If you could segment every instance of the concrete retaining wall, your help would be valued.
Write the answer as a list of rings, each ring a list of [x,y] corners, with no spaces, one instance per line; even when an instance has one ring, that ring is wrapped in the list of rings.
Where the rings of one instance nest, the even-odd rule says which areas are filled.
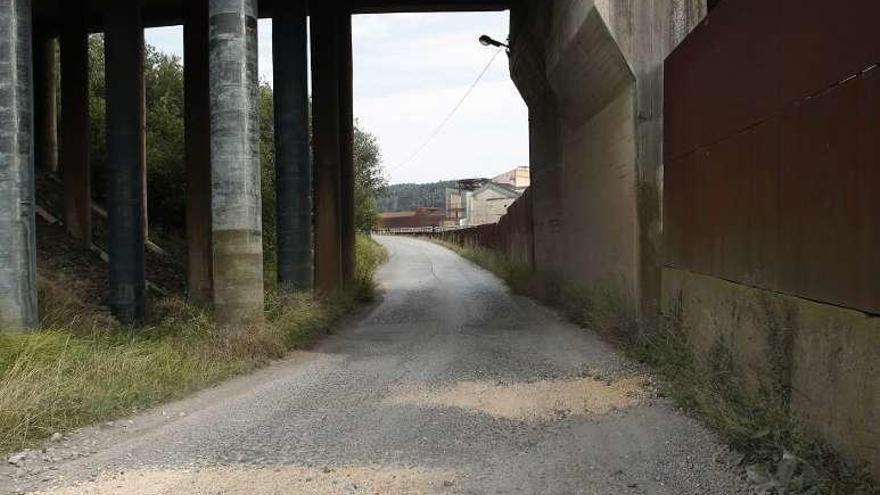
[[[875,475],[880,476],[880,328],[880,262],[875,254],[880,246],[880,201],[877,196],[880,83],[878,34],[869,21],[880,15],[880,4],[872,0],[852,0],[845,9],[835,9],[820,0],[745,0],[720,3],[666,61],[666,100],[663,301],[667,309],[683,300],[685,324],[697,355],[706,357],[714,345],[724,343],[754,394],[775,383],[791,390],[790,413],[849,457],[869,463]]]
[[[880,319],[858,312],[781,294],[679,269],[663,268],[664,307],[671,312],[681,303],[685,329],[698,359],[707,359],[716,345],[723,345],[730,352],[737,371],[755,395],[775,385],[791,388],[790,408],[793,414],[815,433],[852,458],[869,463],[875,475],[880,477],[880,425],[877,421],[880,413]]]
[[[529,107],[535,275],[547,299],[564,286],[594,287],[610,280],[622,282],[621,291],[645,321],[683,301],[685,325],[698,358],[708,356],[720,343],[727,347],[750,390],[757,393],[772,383],[792,391],[788,404],[792,414],[853,459],[867,461],[880,476],[880,387],[880,320],[868,315],[878,308],[877,199],[871,188],[877,176],[877,68],[877,30],[870,27],[878,2],[858,0],[859,8],[833,9],[819,0],[747,0],[719,3],[705,22],[705,0],[519,0],[511,14],[511,74]],[[476,243],[508,252],[498,227],[486,226],[466,235]],[[678,46],[666,67],[663,61]]]

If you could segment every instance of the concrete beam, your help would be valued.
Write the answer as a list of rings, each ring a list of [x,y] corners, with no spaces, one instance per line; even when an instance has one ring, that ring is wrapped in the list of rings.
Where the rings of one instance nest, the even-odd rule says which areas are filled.
[[[33,328],[38,325],[35,224],[33,150],[31,5],[30,0],[0,0],[0,328],[13,329]]]
[[[184,27],[185,143],[187,182],[186,213],[186,226],[188,250],[187,277],[187,291],[190,302],[203,306],[211,305],[213,297],[211,195],[211,144],[209,82],[208,4],[206,0],[191,3]]]
[[[144,40],[139,1],[115,2],[107,8],[105,21],[106,25],[105,46],[107,102],[107,161],[108,242],[110,277],[109,305],[115,316],[124,324],[134,324],[143,319],[145,304],[145,252],[143,227],[141,151],[143,144],[142,120]]]
[[[58,134],[57,123],[58,117],[57,96],[58,92],[57,88],[56,49],[57,45],[55,37],[43,36],[34,38],[34,87],[35,97],[34,106],[35,128],[35,165],[48,172],[54,173],[58,172]]]
[[[258,322],[262,319],[264,301],[259,133],[259,104],[257,62],[257,0],[209,0],[211,142],[214,274],[214,304],[217,323],[222,327],[233,328]]]
[[[89,148],[90,141],[88,33],[85,20],[80,10],[80,2],[72,1],[65,3],[67,13],[61,36],[61,53],[62,119],[61,123],[62,133],[61,160],[64,195],[64,221],[67,232],[87,248],[91,246],[92,238],[91,205],[91,178]]]
[[[353,141],[354,137],[353,93],[352,19],[350,11],[344,9],[339,15],[339,71],[340,139],[340,204],[341,226],[341,263],[343,284],[348,285],[354,281],[356,259],[355,201],[354,197],[355,179]]]
[[[275,124],[275,156],[277,199],[277,272],[279,286],[286,290],[308,290],[312,288],[314,273],[312,249],[312,194],[311,159],[309,130],[307,0],[299,0],[277,8],[273,20],[273,48]]]
[[[340,44],[339,40],[338,1],[316,4],[311,14],[313,113],[313,122],[315,161],[315,283],[318,290],[325,293],[337,292],[342,286],[340,177],[341,169],[340,144],[340,118],[339,89],[340,69],[339,64]]]
[[[511,0],[445,0],[441,1],[421,0],[350,0],[355,14],[372,13],[435,12],[500,11],[510,8]],[[189,1],[177,0],[143,0],[143,17],[145,27],[157,27],[178,25],[184,22]],[[61,5],[72,0],[33,0],[35,14],[43,24],[60,24],[63,17]],[[288,3],[288,0],[260,0],[259,5],[259,16],[263,18],[274,17],[276,11]],[[92,24],[98,29],[100,12],[106,2],[92,0],[88,2],[84,9],[85,13],[94,20]],[[326,0],[312,0],[312,3],[317,4]]]

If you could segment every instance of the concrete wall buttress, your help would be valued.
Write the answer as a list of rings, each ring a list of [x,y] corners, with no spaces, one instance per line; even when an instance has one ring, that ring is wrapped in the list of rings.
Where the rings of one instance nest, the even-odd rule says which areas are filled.
[[[65,12],[65,21],[61,30],[61,87],[62,110],[61,131],[61,161],[64,196],[64,220],[68,233],[87,248],[91,246],[92,235],[91,208],[91,178],[89,150],[90,137],[88,33],[80,2],[72,1],[64,2]]]
[[[209,0],[209,13],[212,203],[212,229],[215,315],[219,325],[230,329],[262,321],[264,301],[260,159],[259,148],[259,104],[257,64],[257,0]]]
[[[341,164],[340,149],[339,56],[338,1],[316,4],[311,15],[313,99],[313,121],[315,165],[315,285],[317,290],[327,293],[338,291],[342,285],[340,175]]]
[[[213,296],[212,251],[211,232],[212,228],[211,211],[211,143],[209,83],[208,4],[206,0],[191,2],[184,26],[185,144],[187,178],[186,223],[188,252],[187,275],[187,296],[192,303],[203,306],[211,305]]]
[[[288,290],[309,290],[313,287],[314,269],[313,263],[311,146],[309,132],[308,61],[307,6],[306,0],[297,0],[278,8],[273,19],[273,51],[275,123],[275,156],[277,199],[277,272],[279,286]]]
[[[119,321],[125,324],[135,324],[143,319],[145,306],[145,241],[143,229],[143,172],[141,168],[141,154],[143,143],[142,120],[144,39],[139,1],[115,2],[106,11],[105,26],[106,33],[105,42],[107,105],[107,133],[108,180],[107,187],[109,278],[109,306]]]
[[[540,274],[549,270],[540,260],[545,255],[557,256],[568,268],[566,282],[578,285],[614,283],[635,302],[642,315],[656,314],[660,293],[660,274],[659,270],[662,157],[662,63],[667,53],[706,15],[703,0],[661,0],[650,2],[635,0],[585,0],[540,2],[523,0],[514,5],[511,23],[513,50],[511,65],[513,77],[530,108],[533,174],[536,178],[534,199],[536,268]],[[558,238],[543,225],[553,218],[552,204],[562,215]],[[565,253],[554,253],[550,243],[574,246]],[[555,161],[549,140],[558,139]],[[555,186],[552,182],[561,180],[565,187]],[[555,107],[556,119],[549,117]]]
[[[0,328],[21,329],[37,327],[39,321],[37,301],[33,147],[31,2],[27,0],[0,0]]]

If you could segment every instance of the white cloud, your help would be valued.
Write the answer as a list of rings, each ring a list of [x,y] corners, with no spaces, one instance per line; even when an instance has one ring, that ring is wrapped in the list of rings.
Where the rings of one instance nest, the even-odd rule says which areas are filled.
[[[436,128],[463,95],[493,54],[492,50],[477,44],[477,38],[484,33],[501,40],[507,38],[508,13],[423,14],[359,15],[353,19],[353,33],[355,73],[355,115],[366,130],[378,136],[391,182],[421,182],[477,176],[491,176],[528,162],[528,135],[527,110],[510,79],[506,57],[502,54],[449,123],[414,161],[400,167]],[[161,50],[182,56],[182,30],[179,26],[147,30],[147,41]],[[261,80],[272,81],[271,20],[261,20],[259,24],[259,69]]]

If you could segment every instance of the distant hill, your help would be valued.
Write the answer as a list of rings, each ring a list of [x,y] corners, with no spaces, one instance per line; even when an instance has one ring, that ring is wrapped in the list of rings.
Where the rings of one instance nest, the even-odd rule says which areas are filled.
[[[378,197],[378,209],[381,213],[411,211],[419,207],[430,207],[445,208],[445,192],[447,187],[457,187],[457,181],[443,181],[434,183],[422,184],[396,184],[388,187],[385,194]]]

